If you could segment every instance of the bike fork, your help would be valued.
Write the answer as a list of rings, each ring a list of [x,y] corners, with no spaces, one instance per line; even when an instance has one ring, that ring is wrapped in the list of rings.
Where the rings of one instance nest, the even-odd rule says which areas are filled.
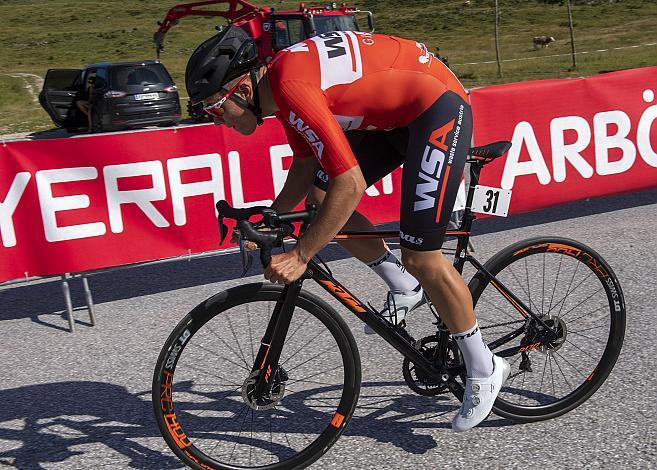
[[[252,371],[260,370],[255,391],[255,396],[257,397],[267,390],[273,373],[276,369],[289,328],[298,295],[302,285],[301,281],[296,281],[291,284],[285,286],[281,295],[277,302],[268,325],[255,361]]]

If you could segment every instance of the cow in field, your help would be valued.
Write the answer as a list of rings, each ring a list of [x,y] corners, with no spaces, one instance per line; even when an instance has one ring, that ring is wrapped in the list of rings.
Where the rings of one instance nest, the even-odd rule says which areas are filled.
[[[550,36],[538,36],[533,38],[534,49],[540,49],[538,48],[548,47],[548,46],[551,42],[555,42],[555,38]]]

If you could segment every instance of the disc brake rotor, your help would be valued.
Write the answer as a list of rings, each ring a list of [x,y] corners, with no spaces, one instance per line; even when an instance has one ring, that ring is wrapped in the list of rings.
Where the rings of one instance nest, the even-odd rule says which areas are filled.
[[[264,410],[268,410],[273,408],[279,404],[283,398],[285,393],[285,380],[287,380],[287,374],[283,368],[279,367],[273,375],[272,384],[260,397],[255,396],[256,385],[260,374],[260,370],[256,370],[250,373],[243,383],[241,390],[241,394],[244,401],[249,407],[257,411]]]
[[[567,337],[567,327],[565,322],[559,317],[554,316],[545,320],[546,325],[555,330],[557,334],[557,338],[551,341],[546,344],[542,344],[536,349],[542,353],[547,353],[547,351],[556,351],[560,349],[565,342]]]

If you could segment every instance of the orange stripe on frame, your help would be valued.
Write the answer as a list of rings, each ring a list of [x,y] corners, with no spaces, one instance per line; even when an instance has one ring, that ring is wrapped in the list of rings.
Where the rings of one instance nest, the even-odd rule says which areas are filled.
[[[491,284],[509,301],[524,318],[528,318],[528,316],[520,306],[509,296],[505,293],[497,283],[492,280],[491,279]]]

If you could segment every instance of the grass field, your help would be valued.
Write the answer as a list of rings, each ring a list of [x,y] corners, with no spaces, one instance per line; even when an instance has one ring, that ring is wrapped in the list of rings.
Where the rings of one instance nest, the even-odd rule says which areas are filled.
[[[657,0],[572,0],[577,51],[586,52],[577,56],[578,67],[571,70],[570,40],[566,5],[554,0],[500,0],[500,43],[504,77],[498,77],[494,41],[494,0],[471,0],[468,7],[463,0],[361,1],[353,2],[362,9],[374,11],[376,21],[376,31],[419,40],[448,58],[453,69],[467,87],[514,81],[592,75],[605,71],[657,65],[657,46],[628,47],[657,42]],[[34,100],[34,77],[15,75],[19,73],[44,76],[48,68],[70,67],[75,68],[98,61],[122,61],[154,58],[152,36],[157,28],[156,21],[162,19],[169,8],[181,1],[132,0],[128,1],[0,0],[0,18],[4,19],[0,33],[0,134],[42,130],[54,127],[47,115]],[[185,62],[197,43],[213,33],[217,19],[187,17],[168,33],[165,41],[166,49],[161,58],[178,83],[182,85]],[[532,36],[547,35],[557,38],[549,48],[533,50]],[[298,8],[298,2],[279,0],[273,4],[279,9]],[[261,6],[269,4],[256,1]]]

